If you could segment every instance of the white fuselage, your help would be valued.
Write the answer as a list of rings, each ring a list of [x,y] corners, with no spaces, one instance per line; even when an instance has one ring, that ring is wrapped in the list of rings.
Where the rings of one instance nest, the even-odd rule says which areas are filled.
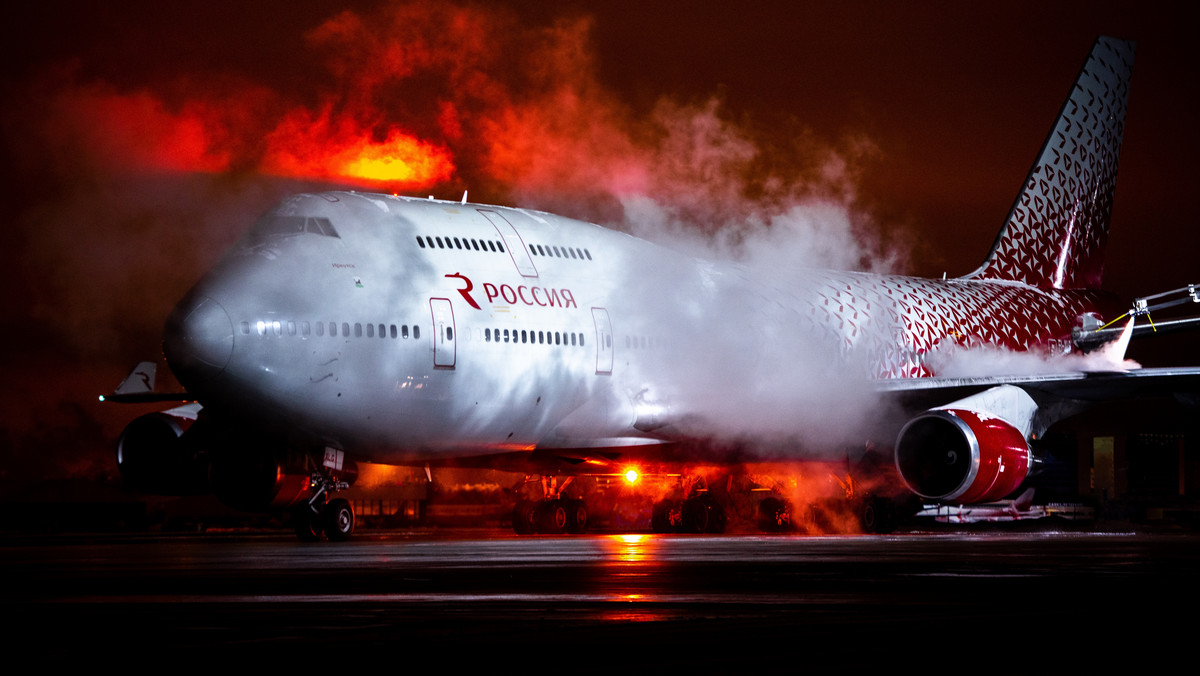
[[[266,420],[317,443],[340,447],[373,461],[394,462],[518,450],[623,446],[651,443],[673,436],[764,423],[746,411],[771,411],[771,424],[786,430],[804,415],[827,417],[820,406],[842,406],[838,397],[873,378],[929,376],[922,356],[944,340],[970,345],[987,343],[1022,349],[1068,338],[1076,316],[1095,309],[1095,294],[1041,291],[1021,284],[959,280],[941,281],[846,272],[754,270],[692,258],[619,232],[541,212],[439,201],[341,192],[292,197],[266,216],[185,299],[169,321],[164,341],[173,371],[205,406],[249,420]]]

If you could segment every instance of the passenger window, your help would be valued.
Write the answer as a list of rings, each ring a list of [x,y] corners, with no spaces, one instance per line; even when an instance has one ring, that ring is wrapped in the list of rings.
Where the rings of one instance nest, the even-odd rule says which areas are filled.
[[[350,337],[349,323],[343,322],[341,325],[342,329],[342,333],[343,337]]]
[[[310,326],[308,322],[301,322],[300,325],[301,335],[307,338],[310,334]]]
[[[367,324],[366,329],[367,327],[367,337],[372,338],[374,337],[374,324]],[[356,326],[356,333],[357,331],[357,324]]]
[[[414,325],[413,330],[413,335],[414,339],[418,339],[420,338],[420,334],[419,327]]]
[[[354,333],[356,338],[362,337],[362,327],[360,323],[355,323],[354,327]]]
[[[446,335],[446,341],[453,341],[454,337],[453,332],[453,327],[446,327],[445,331]]]
[[[324,335],[324,322],[316,322],[315,327],[315,331],[316,335],[320,337]]]
[[[296,326],[294,321],[287,322],[288,334],[293,336],[296,335]]]
[[[240,324],[243,335],[249,335],[250,331],[249,323],[246,321],[244,321]]]
[[[407,340],[409,337],[409,329],[407,325],[401,325],[401,334],[403,339]]]
[[[397,336],[397,329],[396,325],[392,324],[394,325],[390,325],[390,337],[394,340]]]

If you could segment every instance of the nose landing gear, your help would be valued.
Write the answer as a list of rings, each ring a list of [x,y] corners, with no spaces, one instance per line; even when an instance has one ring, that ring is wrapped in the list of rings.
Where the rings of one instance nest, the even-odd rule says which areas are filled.
[[[349,487],[347,482],[337,480],[323,472],[313,472],[311,480],[315,492],[309,499],[295,508],[292,516],[294,528],[298,538],[304,542],[317,542],[324,536],[330,541],[338,542],[347,540],[354,532],[355,520],[353,508],[349,501],[341,498],[328,499],[329,493]]]

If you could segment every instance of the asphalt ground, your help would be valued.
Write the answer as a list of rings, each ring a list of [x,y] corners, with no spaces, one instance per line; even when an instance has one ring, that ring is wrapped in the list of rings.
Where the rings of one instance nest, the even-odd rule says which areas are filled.
[[[509,672],[508,667],[554,673],[641,673],[657,669],[746,673],[778,670],[858,673],[900,668],[925,673],[1056,673],[1124,666],[1161,674],[1193,663],[1200,574],[1200,537],[1185,533],[1001,532],[828,537],[611,535],[518,537],[497,529],[358,533],[350,542],[303,544],[283,533],[211,533],[200,536],[64,536],[0,539],[4,608],[13,622],[2,632],[8,647],[49,660],[86,664],[115,657],[135,672],[198,664],[227,665],[270,657],[275,668],[304,671],[319,664],[366,669],[366,656],[388,659],[388,669]]]

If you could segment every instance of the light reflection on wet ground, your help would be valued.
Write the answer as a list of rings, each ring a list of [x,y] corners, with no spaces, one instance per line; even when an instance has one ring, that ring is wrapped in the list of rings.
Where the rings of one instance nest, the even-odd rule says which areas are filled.
[[[544,654],[572,654],[578,647],[621,643],[654,649],[687,643],[701,650],[693,664],[737,666],[731,636],[823,650],[850,648],[868,636],[872,645],[909,649],[949,630],[967,635],[965,641],[936,641],[938,654],[972,650],[998,626],[1075,646],[1068,654],[1076,659],[1092,645],[1136,639],[1162,645],[1181,625],[1132,621],[1195,606],[1200,568],[1200,537],[1187,535],[1067,534],[906,535],[887,537],[695,537],[640,535],[521,538],[485,531],[367,534],[348,543],[299,544],[286,535],[61,538],[1,541],[4,604],[26,620],[17,638],[36,643],[64,631],[98,647],[138,636],[174,648],[319,646],[345,642],[361,648],[401,645],[441,650],[510,649],[532,643]],[[667,650],[663,664],[691,659]]]

